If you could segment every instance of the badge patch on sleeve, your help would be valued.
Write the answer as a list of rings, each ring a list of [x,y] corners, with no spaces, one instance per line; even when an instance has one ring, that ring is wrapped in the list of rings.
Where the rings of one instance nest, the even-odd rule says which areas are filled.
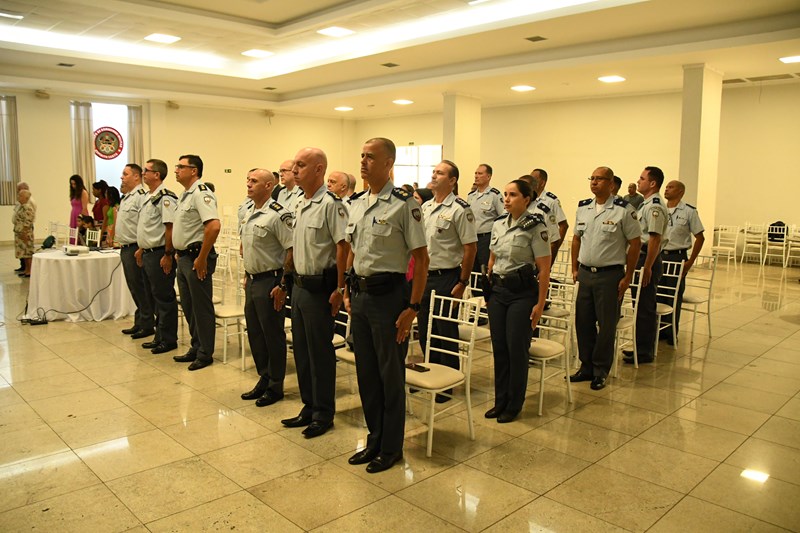
[[[474,221],[474,217],[472,213],[467,213],[466,217],[469,223]]]
[[[163,206],[169,208],[171,204],[169,199],[165,199],[164,202]]]
[[[340,207],[339,208],[337,211],[339,216],[341,217],[345,217],[345,212],[344,208]]]
[[[540,235],[543,241],[547,242],[549,237],[547,231],[542,231],[541,230]]]
[[[419,222],[420,220],[421,222],[421,212],[419,208],[415,208],[413,209],[412,210],[412,215],[415,220]]]
[[[203,199],[203,200],[206,204],[210,204],[212,201],[212,197],[209,195],[205,195]]]

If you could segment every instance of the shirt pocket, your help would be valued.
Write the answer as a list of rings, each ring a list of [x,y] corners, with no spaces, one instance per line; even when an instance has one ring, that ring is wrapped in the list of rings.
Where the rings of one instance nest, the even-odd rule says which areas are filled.
[[[450,220],[439,218],[437,218],[435,222],[435,227],[438,233],[442,233],[449,229],[452,223]]]
[[[253,234],[255,238],[263,238],[267,236],[268,232],[267,228],[262,226],[254,226],[253,229]]]
[[[601,233],[604,238],[609,239],[614,238],[616,234],[617,230],[617,224],[602,224],[602,229]]]

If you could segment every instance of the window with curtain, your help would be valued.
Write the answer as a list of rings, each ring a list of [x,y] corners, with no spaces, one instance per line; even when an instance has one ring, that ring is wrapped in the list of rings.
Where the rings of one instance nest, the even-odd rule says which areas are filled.
[[[20,181],[20,172],[19,149],[17,122],[16,100],[14,96],[8,96],[0,95],[0,205],[14,205],[17,200],[16,186]]]

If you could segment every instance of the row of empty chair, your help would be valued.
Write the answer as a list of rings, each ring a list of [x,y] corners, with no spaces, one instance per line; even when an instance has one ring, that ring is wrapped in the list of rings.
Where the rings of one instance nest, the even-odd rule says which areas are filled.
[[[780,224],[755,224],[747,222],[744,227],[726,225],[715,227],[714,245],[712,249],[715,256],[726,257],[728,265],[732,257],[734,264],[756,258],[761,265],[770,264],[777,260],[785,269],[800,260],[800,228],[796,225],[787,226]]]

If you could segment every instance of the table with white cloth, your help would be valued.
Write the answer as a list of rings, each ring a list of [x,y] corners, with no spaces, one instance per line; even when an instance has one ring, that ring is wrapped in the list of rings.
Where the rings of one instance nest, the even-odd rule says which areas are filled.
[[[99,321],[109,318],[116,319],[134,314],[136,308],[126,283],[120,258],[119,250],[95,251],[76,256],[69,256],[58,250],[47,250],[33,254],[31,275],[26,318],[35,318],[43,316],[49,321],[65,319],[72,322],[81,321]]]

